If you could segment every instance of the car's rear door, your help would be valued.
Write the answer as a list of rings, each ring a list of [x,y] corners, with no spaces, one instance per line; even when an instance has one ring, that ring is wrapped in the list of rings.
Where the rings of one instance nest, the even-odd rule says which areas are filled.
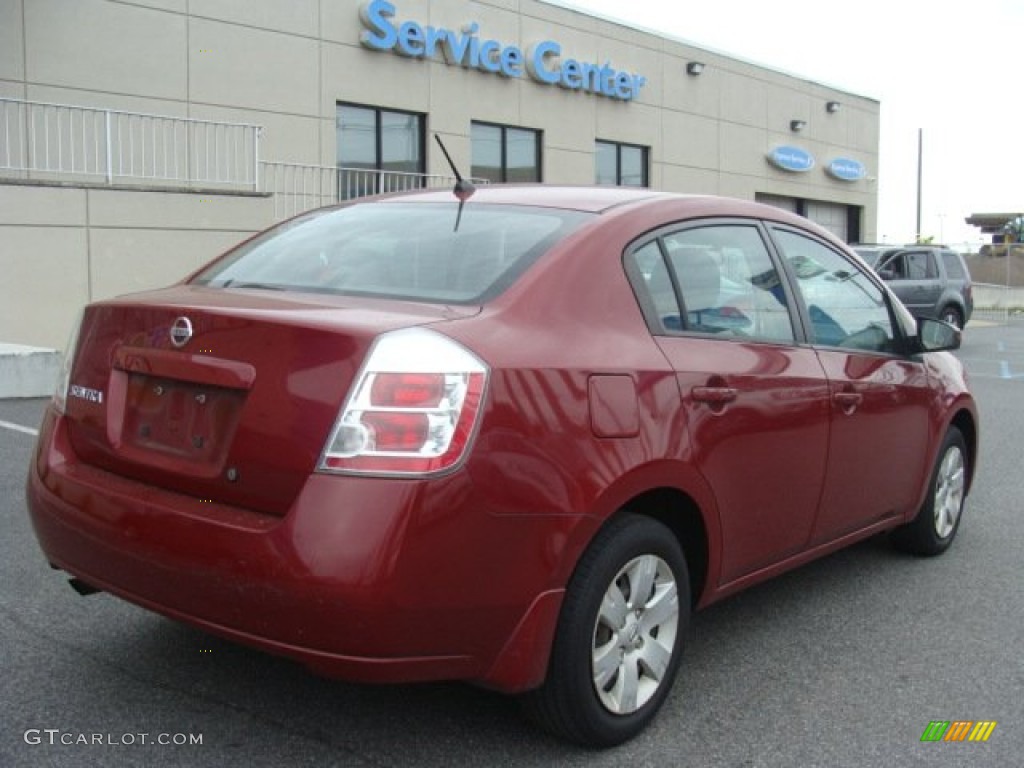
[[[958,298],[964,309],[964,316],[962,320],[966,323],[969,319],[973,309],[973,300],[971,278],[964,263],[958,254],[950,250],[940,251],[940,257],[946,276],[945,294],[942,303],[944,307],[948,302],[956,306]]]
[[[812,545],[830,541],[884,519],[905,513],[915,502],[921,487],[929,435],[929,411],[932,395],[924,363],[901,354],[900,336],[884,290],[860,267],[829,244],[799,229],[772,227],[772,236],[787,263],[797,290],[809,336],[829,380],[831,417],[828,469],[818,518],[812,537]]]
[[[728,583],[803,550],[811,534],[826,465],[829,415],[828,385],[819,360],[812,348],[795,346],[788,288],[779,280],[759,225],[748,221],[724,220],[665,230],[627,255],[627,262],[656,340],[675,370],[697,468],[708,481],[716,497],[722,533],[720,584]]]
[[[926,249],[907,249],[895,257],[899,262],[899,268],[895,270],[889,285],[903,303],[916,315],[934,316],[943,288],[939,270],[934,253]]]

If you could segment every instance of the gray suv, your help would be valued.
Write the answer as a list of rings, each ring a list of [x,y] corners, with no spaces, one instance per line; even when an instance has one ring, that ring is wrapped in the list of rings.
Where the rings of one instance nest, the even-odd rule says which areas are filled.
[[[920,317],[939,318],[961,329],[968,322],[973,310],[972,284],[969,270],[961,255],[947,247],[932,245],[858,245],[853,248],[889,285],[893,291],[913,314]]]

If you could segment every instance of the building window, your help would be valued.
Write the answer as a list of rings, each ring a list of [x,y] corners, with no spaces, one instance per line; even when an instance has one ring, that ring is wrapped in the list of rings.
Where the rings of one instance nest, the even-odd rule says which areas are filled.
[[[420,114],[346,104],[338,104],[336,123],[338,179],[338,197],[342,200],[360,196],[420,187],[424,185],[424,116]]]
[[[471,126],[472,156],[471,176],[495,183],[512,182],[539,182],[541,177],[540,132],[535,130],[483,123],[473,122]]]
[[[649,187],[648,170],[648,147],[598,140],[595,145],[595,182],[600,185],[610,185],[640,187]]]

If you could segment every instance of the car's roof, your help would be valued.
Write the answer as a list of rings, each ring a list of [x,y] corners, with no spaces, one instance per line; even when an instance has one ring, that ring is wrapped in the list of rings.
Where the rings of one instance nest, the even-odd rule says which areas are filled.
[[[912,243],[904,244],[875,244],[855,244],[851,247],[858,251],[891,251],[914,250],[932,250],[947,251],[951,250],[949,246],[941,244],[926,243],[916,244]]]
[[[468,204],[518,205],[573,210],[591,213],[601,213],[617,208],[669,203],[680,204],[686,208],[686,213],[698,216],[722,215],[772,219],[796,224],[806,227],[809,223],[806,219],[776,207],[753,201],[703,194],[684,194],[663,192],[646,188],[603,186],[576,186],[537,184],[487,184],[477,186]],[[452,189],[430,189],[366,198],[360,201],[394,203],[410,202],[419,203],[450,203],[456,200]]]
[[[535,184],[482,184],[477,186],[471,198],[472,202],[511,205],[525,205],[575,210],[597,213],[621,205],[650,199],[680,197],[648,189],[606,186],[574,186]],[[453,190],[449,188],[440,188],[385,196],[377,199],[384,202],[451,202],[455,200]]]

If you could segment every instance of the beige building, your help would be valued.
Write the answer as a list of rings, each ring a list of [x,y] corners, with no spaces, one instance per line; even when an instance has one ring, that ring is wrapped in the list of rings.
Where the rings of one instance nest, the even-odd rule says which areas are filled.
[[[539,0],[0,0],[0,342],[61,348],[78,307],[91,300],[174,282],[236,241],[299,210],[374,191],[450,182],[451,171],[433,137],[439,134],[462,173],[486,180],[633,184],[668,190],[758,199],[798,211],[851,241],[876,239],[879,102]]]

